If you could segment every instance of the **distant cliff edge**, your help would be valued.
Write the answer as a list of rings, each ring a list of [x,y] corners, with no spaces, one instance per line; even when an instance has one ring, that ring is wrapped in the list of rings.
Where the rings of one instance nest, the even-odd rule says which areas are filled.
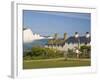
[[[35,40],[44,39],[48,39],[49,38],[49,39],[53,37],[49,37],[40,36],[40,35],[35,33],[34,35],[32,31],[32,30],[28,28],[23,28],[23,37],[24,43],[29,43]]]

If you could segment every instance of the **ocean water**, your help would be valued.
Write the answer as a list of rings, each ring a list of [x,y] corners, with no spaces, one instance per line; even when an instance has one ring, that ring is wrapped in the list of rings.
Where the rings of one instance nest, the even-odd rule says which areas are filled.
[[[30,50],[32,47],[37,46],[43,46],[48,43],[48,39],[43,39],[39,40],[33,40],[32,42],[28,43],[23,43],[23,50],[28,50],[26,49]]]

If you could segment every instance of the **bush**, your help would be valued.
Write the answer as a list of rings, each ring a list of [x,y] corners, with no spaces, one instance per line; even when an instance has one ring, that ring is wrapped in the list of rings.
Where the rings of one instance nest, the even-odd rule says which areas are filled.
[[[91,46],[83,45],[84,46],[80,46],[80,52],[81,52],[79,56],[81,58],[90,58],[91,56]],[[74,50],[73,52],[73,49],[68,49],[67,57],[70,58],[76,58],[77,56],[77,55]]]
[[[45,48],[45,47],[34,47],[32,48],[31,52],[25,52],[24,57],[30,56],[31,57],[30,59],[47,59],[47,58],[57,58],[57,57],[62,57],[63,56],[63,52],[55,49],[51,49],[51,48]],[[26,58],[23,58],[26,59]],[[29,59],[29,58],[28,59]]]
[[[72,50],[74,49],[68,49],[68,53],[67,54],[68,58],[76,58],[76,53]]]

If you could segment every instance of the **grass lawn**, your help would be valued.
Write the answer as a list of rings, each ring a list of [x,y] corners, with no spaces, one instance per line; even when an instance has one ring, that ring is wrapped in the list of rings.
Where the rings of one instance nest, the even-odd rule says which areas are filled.
[[[63,67],[71,67],[84,66],[90,66],[91,64],[91,63],[90,59],[72,59],[70,58],[66,60],[63,59],[65,58],[57,58],[55,59],[46,59],[42,60],[44,59],[40,60],[24,60],[23,63],[23,69],[30,69],[43,68],[50,68]]]

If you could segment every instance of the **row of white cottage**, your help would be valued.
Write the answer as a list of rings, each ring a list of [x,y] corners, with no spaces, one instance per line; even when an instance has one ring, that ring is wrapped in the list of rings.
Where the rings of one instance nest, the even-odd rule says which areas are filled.
[[[86,36],[81,36],[78,38],[77,39],[73,36],[70,37],[64,41],[61,41],[64,39],[57,39],[62,42],[58,43],[54,43],[56,44],[52,43],[47,43],[45,46],[45,47],[57,49],[63,51],[67,51],[69,49],[73,49],[77,48],[80,43],[80,47],[82,45],[90,45],[91,38],[89,37],[90,38],[86,38]]]

